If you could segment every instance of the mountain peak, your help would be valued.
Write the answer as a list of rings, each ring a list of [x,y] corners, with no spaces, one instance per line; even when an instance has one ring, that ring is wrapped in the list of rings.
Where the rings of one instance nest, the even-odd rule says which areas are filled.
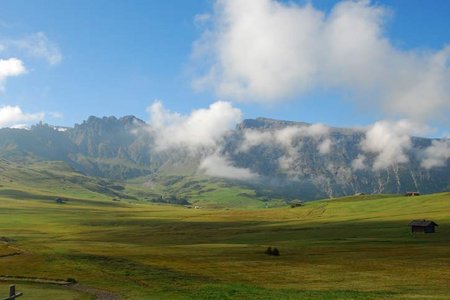
[[[128,115],[120,118],[118,118],[114,116],[105,116],[101,117],[93,116],[89,116],[87,120],[83,121],[82,125],[76,124],[75,127],[96,126],[118,126],[122,125],[129,126],[144,125],[145,123],[144,121],[132,115]]]
[[[122,117],[118,120],[122,123],[129,124],[138,124],[142,125],[146,124],[145,121],[142,120],[133,115],[127,115]]]

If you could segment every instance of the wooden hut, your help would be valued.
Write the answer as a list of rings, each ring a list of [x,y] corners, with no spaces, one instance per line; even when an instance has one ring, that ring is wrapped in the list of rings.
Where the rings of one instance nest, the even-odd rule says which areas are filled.
[[[414,220],[408,224],[411,226],[411,232],[414,233],[434,233],[435,231],[435,226],[437,226],[439,225],[434,222],[429,220]]]

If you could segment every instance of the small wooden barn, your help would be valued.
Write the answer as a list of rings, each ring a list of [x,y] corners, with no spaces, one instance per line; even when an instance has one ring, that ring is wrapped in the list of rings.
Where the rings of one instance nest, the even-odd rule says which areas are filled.
[[[429,220],[414,220],[408,224],[411,226],[411,232],[414,233],[434,233],[435,231],[435,226],[437,226],[439,225],[434,222]]]

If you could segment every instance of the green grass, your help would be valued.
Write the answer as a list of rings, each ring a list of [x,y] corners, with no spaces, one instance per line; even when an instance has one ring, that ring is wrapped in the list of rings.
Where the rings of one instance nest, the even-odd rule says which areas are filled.
[[[213,208],[206,206],[201,209],[188,209],[179,206],[152,204],[145,201],[112,201],[110,196],[85,188],[85,181],[82,185],[68,184],[43,181],[24,185],[18,169],[0,178],[0,237],[6,237],[10,243],[0,242],[0,275],[53,279],[75,278],[83,285],[115,293],[126,299],[409,299],[447,299],[450,294],[450,193],[410,197],[371,195],[310,202],[304,206],[292,209],[288,207],[239,209],[237,205],[228,209]],[[45,284],[16,282],[18,289],[33,299],[88,299],[88,295],[68,288]],[[408,224],[412,219],[433,219],[439,226],[435,234],[411,234]],[[229,190],[219,182],[204,183],[218,188],[213,200],[230,202],[237,198],[237,191]],[[282,254],[278,257],[270,257],[263,253],[268,246],[277,247]],[[65,204],[57,204],[52,199],[57,194],[70,200]],[[8,282],[0,283],[0,296],[7,293]],[[63,169],[61,174],[67,177],[80,176]],[[142,188],[133,182],[135,193]],[[37,177],[42,176],[39,168],[35,167]],[[181,180],[173,185],[187,184]],[[7,255],[19,251],[20,255]],[[55,183],[55,192],[50,188]]]
[[[230,183],[221,179],[198,176],[167,176],[149,177],[144,177],[130,180],[126,186],[126,192],[137,196],[143,199],[151,199],[156,196],[160,195],[164,196],[175,195],[178,197],[188,199],[190,203],[206,208],[243,208],[248,209],[280,206],[285,204],[284,200],[279,198],[274,198],[266,203],[264,197],[256,195],[255,190],[244,186],[238,182],[234,183]]]

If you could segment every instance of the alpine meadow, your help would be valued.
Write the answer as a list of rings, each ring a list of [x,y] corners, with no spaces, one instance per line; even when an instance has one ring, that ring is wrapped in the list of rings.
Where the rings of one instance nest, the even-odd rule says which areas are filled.
[[[133,1],[105,0],[55,1],[4,0],[0,2],[0,299],[99,300],[138,299],[437,299],[450,299],[450,31],[450,2],[444,0],[403,2],[362,0],[207,0]]]

